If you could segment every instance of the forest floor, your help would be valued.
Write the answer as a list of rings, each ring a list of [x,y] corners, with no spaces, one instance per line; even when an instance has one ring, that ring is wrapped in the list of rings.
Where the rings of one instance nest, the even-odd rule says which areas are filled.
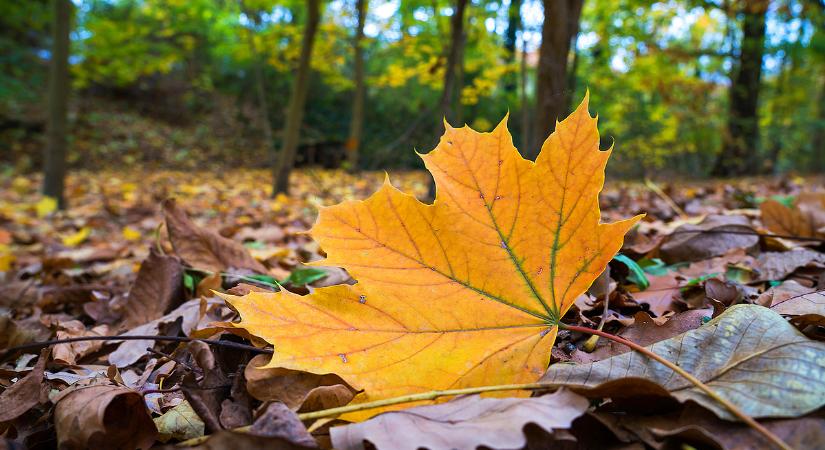
[[[242,339],[213,324],[238,318],[214,291],[239,293],[283,287],[304,295],[310,288],[352,282],[347,272],[335,267],[306,269],[302,263],[324,259],[324,253],[306,232],[313,225],[319,207],[367,197],[384,183],[384,171],[351,175],[341,171],[301,169],[293,175],[293,195],[271,198],[269,171],[234,170],[218,173],[101,171],[71,173],[67,188],[68,211],[39,196],[39,178],[0,174],[0,349],[54,339],[122,334],[177,336],[260,344],[257,339]],[[628,235],[619,259],[613,259],[607,282],[581,297],[563,320],[569,324],[602,328],[648,346],[694,329],[736,304],[752,304],[774,309],[789,318],[807,317],[791,322],[813,339],[822,339],[825,267],[825,186],[820,178],[767,178],[655,186],[642,183],[609,183],[599,199],[605,222],[646,212],[646,219]],[[174,442],[214,433],[204,448],[274,448],[329,447],[329,422],[312,425],[271,406],[276,399],[303,413],[347,403],[353,396],[318,392],[318,386],[339,385],[321,377],[294,378],[288,383],[272,370],[251,374],[249,369],[267,360],[251,350],[227,352],[195,342],[141,341],[86,341],[54,345],[49,355],[34,347],[2,354],[0,377],[0,432],[8,445],[15,441],[31,448],[50,448],[58,441],[68,448],[82,448],[116,439],[128,446]],[[702,448],[764,448],[763,437],[750,428],[707,413],[712,408],[701,402],[648,401],[647,392],[626,402],[601,403],[554,432],[526,433],[527,445],[576,440],[587,448],[663,448],[678,442]],[[760,414],[769,429],[797,449],[825,446],[825,419],[820,405],[794,414]],[[625,350],[602,339],[596,344],[584,334],[562,331],[553,350],[551,363],[593,364],[622,354]],[[395,187],[421,198],[427,193],[428,174],[419,171],[391,172],[390,179]],[[287,420],[299,430],[267,434],[267,421]],[[125,421],[119,429],[103,412],[120,397],[117,412]],[[259,433],[243,434],[224,431],[254,423]],[[811,386],[809,394],[822,400],[822,389]],[[181,235],[199,248],[179,245]],[[193,261],[212,261],[208,268]]]

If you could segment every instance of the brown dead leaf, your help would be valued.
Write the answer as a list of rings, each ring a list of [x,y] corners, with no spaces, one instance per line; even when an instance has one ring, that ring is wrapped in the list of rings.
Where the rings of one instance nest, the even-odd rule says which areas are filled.
[[[157,430],[144,405],[143,397],[137,392],[121,386],[97,384],[66,389],[53,400],[56,404],[54,413],[58,444],[61,449],[82,449],[97,448],[120,449],[148,449],[155,443]]]
[[[643,346],[648,346],[660,341],[668,339],[701,326],[703,318],[711,315],[711,310],[700,309],[677,313],[662,324],[657,324],[646,312],[638,312],[634,317],[634,324],[623,329],[618,335],[624,338]],[[590,356],[591,361],[597,361],[627,352],[631,350],[626,346],[611,341],[596,349]]]
[[[666,275],[660,276],[656,276],[650,275],[647,277],[650,285],[645,291],[636,292],[630,293],[639,304],[648,304],[648,310],[655,314],[657,317],[661,317],[670,312],[680,311],[681,309],[674,300],[674,296],[678,296],[682,284],[676,274],[669,271]]]
[[[215,308],[223,306],[224,302],[220,299],[210,298],[205,300],[197,299],[191,300],[181,305],[172,312],[152,321],[134,328],[122,334],[125,335],[158,335],[162,326],[180,319],[182,331],[188,335],[191,331],[197,327],[199,322],[204,316]],[[122,342],[115,351],[109,354],[108,361],[118,367],[124,367],[134,363],[146,354],[146,348],[154,346],[154,340],[131,340]]]
[[[129,328],[138,326],[159,318],[172,309],[178,306],[183,297],[183,269],[179,258],[171,255],[163,255],[153,247],[150,251],[149,256],[142,262],[136,279],[129,292],[128,296],[123,305],[124,327]]]
[[[718,448],[724,450],[748,450],[766,448],[772,448],[762,435],[746,425],[721,420],[707,410],[695,404],[687,404],[683,409],[663,414],[615,414],[600,412],[591,413],[615,432],[620,439],[627,442],[636,437],[652,448],[685,448],[685,443],[692,448]],[[822,448],[825,443],[825,421],[821,414],[814,414],[802,418],[759,421],[768,429],[791,447],[797,449],[807,449]]]
[[[588,400],[570,391],[562,389],[552,394],[530,398],[481,398],[477,395],[460,397],[444,404],[422,406],[399,411],[388,412],[361,423],[331,428],[331,435],[334,448],[343,450],[364,448],[364,440],[379,449],[416,450],[420,448],[432,450],[473,450],[481,446],[497,449],[515,449],[524,447],[527,441],[522,429],[528,424],[533,423],[548,431],[569,428],[574,420],[585,412],[589,405]]]
[[[773,307],[793,298],[814,292],[816,289],[804,286],[793,280],[788,280],[781,283],[780,285],[772,287],[760,295],[755,303],[767,307]]]
[[[44,372],[45,367],[49,354],[49,349],[43,349],[41,353],[38,361],[32,370],[24,377],[19,380],[0,394],[0,423],[11,421],[19,417],[38,404],[48,402],[48,387],[43,384]]]
[[[76,364],[78,360],[99,350],[103,345],[105,341],[81,341],[79,342],[58,344],[54,346],[53,355],[53,359],[70,365]],[[59,323],[59,328],[56,334],[56,339],[64,339],[77,337],[94,336],[105,336],[109,335],[109,326],[104,324],[96,326],[87,330],[85,325],[77,319]]]
[[[754,247],[759,243],[758,235],[724,233],[724,231],[755,233],[754,229],[750,226],[750,221],[744,216],[733,216],[709,215],[699,225],[686,224],[678,227],[661,246],[659,250],[662,259],[669,263],[696,261],[722,255],[733,249],[749,249]]]
[[[255,398],[262,401],[271,401],[282,402],[294,410],[310,411],[342,406],[350,402],[358,392],[350,386],[336,374],[328,374],[322,375],[281,368],[261,368],[268,363],[269,357],[265,355],[257,355],[248,364],[245,371],[248,392]]]
[[[252,270],[261,273],[266,273],[266,268],[251,256],[241,244],[221,236],[215,232],[198,227],[176,203],[174,199],[168,199],[163,202],[163,208],[170,240],[177,254],[188,264],[193,267],[214,272],[220,272],[230,268],[240,268]]]
[[[309,447],[317,447],[316,441],[309,433],[306,428],[295,413],[283,403],[276,402],[269,405],[263,415],[256,419],[249,432],[254,435],[275,438],[279,438],[300,446]]]
[[[825,262],[825,254],[808,249],[803,248],[800,248],[789,251],[783,252],[764,252],[759,255],[753,267],[759,271],[761,279],[768,280],[782,280],[789,275],[801,267],[811,266],[822,267]]]
[[[742,298],[742,294],[736,284],[728,281],[723,281],[712,277],[704,282],[705,296],[709,299],[720,302],[723,306],[730,306],[738,302]]]
[[[213,295],[211,291],[221,291],[222,283],[222,275],[219,273],[214,273],[207,276],[200,281],[197,286],[195,291],[195,295],[199,297],[208,297]]]

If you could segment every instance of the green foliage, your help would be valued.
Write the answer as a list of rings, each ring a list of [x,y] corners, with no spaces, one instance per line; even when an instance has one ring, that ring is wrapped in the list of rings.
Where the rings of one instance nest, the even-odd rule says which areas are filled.
[[[613,2],[585,2],[576,49],[573,99],[581,98],[588,86],[602,122],[603,148],[620,141],[610,169],[615,177],[660,174],[662,169],[694,176],[707,173],[722,145],[727,120],[729,77],[738,51],[741,23],[737,2],[620,0]],[[306,16],[303,0],[81,0],[77,4],[71,61],[74,86],[80,97],[103,93],[129,96],[150,103],[149,114],[161,103],[176,120],[200,121],[204,113],[225,108],[217,99],[232,99],[248,121],[258,107],[254,72],[261,67],[272,127],[279,130],[297,60]],[[419,163],[409,148],[425,149],[434,144],[438,125],[419,120],[428,110],[432,113],[440,97],[450,31],[451,0],[370,0],[365,40],[367,106],[361,162],[368,167],[415,166]],[[757,151],[766,171],[825,169],[816,136],[824,136],[825,40],[823,9],[814,1],[778,0],[771,2],[760,102],[761,135]],[[521,121],[534,106],[536,58],[541,30],[540,1],[524,0],[517,48],[527,42],[527,86],[521,86],[521,55],[510,56],[503,43],[510,1],[475,0],[468,6],[457,117],[478,129],[490,129],[507,110],[517,144],[523,141]],[[353,83],[354,0],[326,1],[312,63],[313,73],[302,140],[307,144],[344,142],[348,137]],[[10,116],[42,104],[50,42],[48,1],[4,2],[0,8],[0,114]],[[522,105],[521,90],[526,88],[528,104]],[[252,124],[246,132],[261,128]]]

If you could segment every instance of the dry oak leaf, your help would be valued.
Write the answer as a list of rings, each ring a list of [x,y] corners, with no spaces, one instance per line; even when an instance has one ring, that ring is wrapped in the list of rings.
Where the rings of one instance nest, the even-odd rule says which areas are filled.
[[[490,134],[446,125],[446,131],[436,149],[422,158],[438,185],[435,203],[427,205],[385,183],[380,190],[365,201],[350,201],[322,209],[311,233],[328,255],[320,264],[344,267],[359,283],[317,289],[306,297],[284,291],[276,293],[252,292],[243,297],[226,297],[243,319],[237,326],[275,345],[275,352],[268,366],[324,374],[333,372],[364,393],[353,401],[360,402],[437,389],[535,381],[546,371],[559,319],[600,274],[622,245],[625,234],[642,216],[610,224],[601,224],[598,197],[604,181],[604,169],[611,150],[600,151],[596,119],[588,115],[587,97],[571,116],[560,123],[544,144],[536,163],[523,159],[513,145],[504,119]],[[350,420],[363,419],[376,410],[346,416]]]

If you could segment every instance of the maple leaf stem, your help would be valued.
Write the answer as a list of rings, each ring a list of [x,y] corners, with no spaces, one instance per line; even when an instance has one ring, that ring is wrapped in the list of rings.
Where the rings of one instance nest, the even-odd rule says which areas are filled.
[[[700,380],[674,363],[638,344],[624,338],[602,331],[579,326],[560,324],[560,328],[583,333],[599,336],[626,346],[637,352],[642,354],[664,365],[692,383],[710,397],[722,405],[743,422],[761,434],[779,448],[786,450],[793,450],[791,447],[753,418],[748,415],[731,402],[721,396]]]

